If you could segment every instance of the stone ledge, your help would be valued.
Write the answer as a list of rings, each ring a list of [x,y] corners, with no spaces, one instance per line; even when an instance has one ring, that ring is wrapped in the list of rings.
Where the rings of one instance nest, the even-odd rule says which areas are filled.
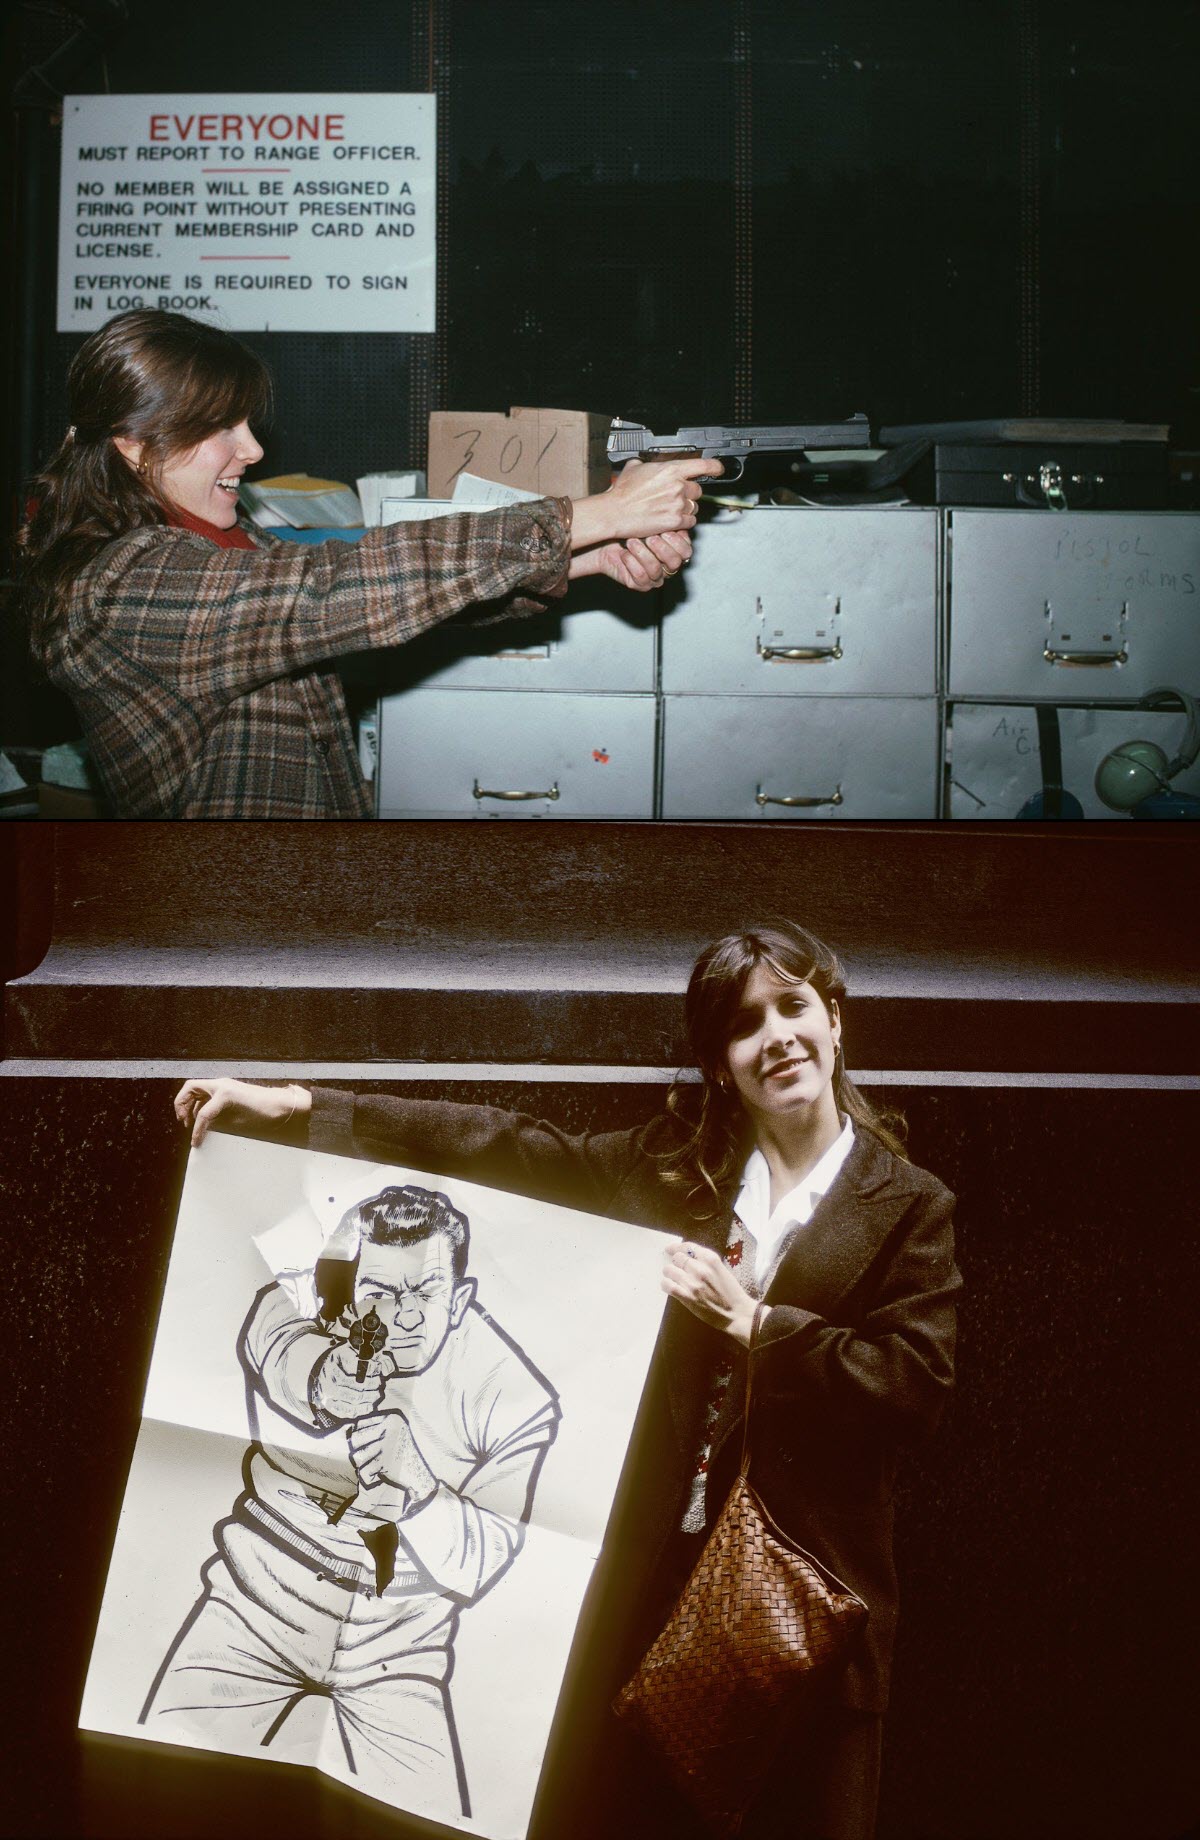
[[[1193,840],[1167,827],[1133,826],[464,824],[62,825],[26,880],[37,895],[53,877],[38,965],[6,987],[6,1052],[23,1060],[323,1061],[672,1066],[682,1060],[680,1000],[691,956],[703,941],[757,913],[795,912],[839,944],[850,976],[846,1039],[853,1062],[884,1070],[1182,1075],[1197,1071]]]

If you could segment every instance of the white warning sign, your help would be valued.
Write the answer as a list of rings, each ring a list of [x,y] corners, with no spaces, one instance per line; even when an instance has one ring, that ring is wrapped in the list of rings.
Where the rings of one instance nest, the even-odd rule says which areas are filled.
[[[162,307],[219,323],[232,330],[433,332],[435,328],[436,98],[431,94],[70,96],[64,100],[59,262],[58,331],[91,331],[128,307]]]

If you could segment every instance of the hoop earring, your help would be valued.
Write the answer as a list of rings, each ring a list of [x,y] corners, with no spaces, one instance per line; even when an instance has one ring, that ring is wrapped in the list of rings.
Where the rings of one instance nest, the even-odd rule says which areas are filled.
[[[143,478],[147,476],[149,472],[149,464],[143,459],[138,462],[135,469],[138,476]]]

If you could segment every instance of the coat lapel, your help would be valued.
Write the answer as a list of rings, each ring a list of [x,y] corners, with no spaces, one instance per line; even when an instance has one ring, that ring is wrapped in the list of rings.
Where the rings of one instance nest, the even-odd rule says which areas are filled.
[[[794,1233],[783,1254],[767,1293],[767,1301],[787,1302],[823,1315],[853,1287],[877,1254],[887,1235],[911,1201],[912,1183],[907,1179],[908,1165],[888,1151],[872,1133],[858,1129],[851,1153],[828,1193],[819,1202],[810,1221]]]
[[[825,1316],[864,1273],[910,1202],[913,1190],[906,1163],[891,1154],[870,1131],[859,1129],[849,1156],[828,1194],[821,1199],[809,1223],[796,1232],[778,1264],[764,1301],[788,1302]],[[699,1448],[703,1411],[715,1364],[722,1352],[721,1337],[673,1301],[668,1306],[662,1346],[671,1414],[678,1446],[689,1454]],[[722,1252],[727,1242],[733,1196],[716,1219],[691,1227],[688,1238]]]

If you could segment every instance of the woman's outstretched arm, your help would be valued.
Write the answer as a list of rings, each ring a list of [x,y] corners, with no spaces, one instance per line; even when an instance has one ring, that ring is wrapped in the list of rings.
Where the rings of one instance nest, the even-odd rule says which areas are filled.
[[[393,1162],[445,1175],[452,1175],[586,1211],[607,1213],[616,1190],[644,1158],[641,1130],[574,1134],[527,1115],[489,1106],[348,1092],[300,1085],[263,1086],[225,1076],[187,1081],[173,1103],[180,1125],[190,1130],[193,1147],[201,1145],[210,1128],[279,1130],[317,1150]]]

